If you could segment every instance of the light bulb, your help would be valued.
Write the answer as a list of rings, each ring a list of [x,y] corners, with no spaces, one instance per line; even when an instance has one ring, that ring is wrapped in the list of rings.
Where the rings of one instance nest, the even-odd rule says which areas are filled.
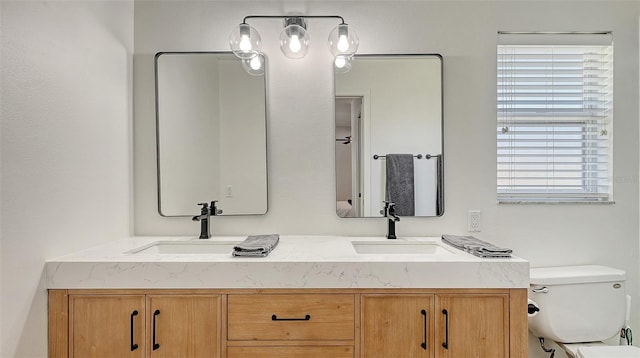
[[[243,51],[251,51],[252,48],[250,36],[243,34],[239,43],[239,49]]]
[[[291,40],[289,44],[289,49],[294,53],[295,53],[299,52],[302,46],[301,45],[298,35],[295,35],[295,34],[291,36]]]
[[[334,64],[334,72],[337,73],[344,73],[348,72],[351,68],[352,67],[351,63],[352,57],[350,56],[340,55],[335,57]]]
[[[308,51],[310,39],[309,35],[306,30],[306,24],[302,18],[299,17],[295,18],[285,18],[285,25],[286,25],[280,34],[280,48],[284,55],[293,59],[299,59],[304,57]]]
[[[352,29],[346,24],[340,24],[333,29],[329,35],[328,40],[329,47],[331,51],[334,56],[343,55],[351,56],[356,53],[358,47],[359,41],[356,32]]]
[[[242,67],[249,75],[254,76],[261,76],[265,74],[265,58],[263,54],[259,52],[254,52],[254,57],[241,60]]]
[[[256,53],[261,51],[261,38],[258,32],[249,25],[245,23],[241,23],[232,31],[229,37],[229,44],[232,51],[238,58],[245,59],[249,59],[255,56]]]
[[[262,67],[262,63],[259,57],[260,56],[256,56],[251,59],[249,64],[252,69],[254,70],[258,70]]]
[[[348,39],[346,35],[341,35],[339,38],[337,45],[337,49],[341,52],[344,52],[348,50],[349,48],[349,43]]]

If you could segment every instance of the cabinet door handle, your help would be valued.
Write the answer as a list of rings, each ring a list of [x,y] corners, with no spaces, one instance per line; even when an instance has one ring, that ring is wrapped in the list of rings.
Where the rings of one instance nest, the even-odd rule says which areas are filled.
[[[442,314],[444,314],[445,318],[445,342],[441,344],[443,345],[441,346],[448,350],[449,338],[449,318],[448,311],[445,309],[442,310]]]
[[[278,318],[277,315],[273,314],[271,318],[272,318],[272,321],[309,321],[311,317],[311,316],[307,314],[304,318]]]
[[[152,339],[152,344],[153,350],[157,350],[160,346],[161,345],[156,342],[156,318],[160,313],[160,309],[159,311],[158,309],[154,311],[153,316],[153,320]]]
[[[423,309],[422,311],[421,309],[421,313],[423,316],[424,325],[423,336],[423,341],[421,345],[421,347],[425,350],[427,350],[427,319],[428,321],[427,315],[427,311]]]
[[[135,310],[131,313],[130,318],[130,338],[131,348],[130,346],[131,351],[137,350],[136,349],[140,346],[137,346],[139,345],[134,343],[134,317],[138,315],[138,311],[136,310]]]

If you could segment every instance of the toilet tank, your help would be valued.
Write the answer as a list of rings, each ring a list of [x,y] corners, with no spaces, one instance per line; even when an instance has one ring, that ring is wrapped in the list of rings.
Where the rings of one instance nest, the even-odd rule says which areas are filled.
[[[528,324],[531,332],[537,337],[542,337],[564,343],[590,342],[608,339],[619,333],[624,323],[625,316],[626,298],[625,285],[626,275],[624,271],[604,266],[589,265],[587,266],[574,266],[535,268],[531,269],[530,278],[529,299],[535,302],[540,310],[538,314],[529,318]]]

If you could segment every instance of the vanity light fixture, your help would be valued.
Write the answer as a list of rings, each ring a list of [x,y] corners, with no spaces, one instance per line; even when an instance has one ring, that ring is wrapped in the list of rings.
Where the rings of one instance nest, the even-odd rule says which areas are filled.
[[[231,33],[229,37],[230,47],[234,54],[243,61],[243,66],[250,74],[259,75],[264,73],[264,57],[261,52],[262,46],[262,40],[257,30],[248,24],[247,20],[253,18],[275,18],[284,19],[284,27],[280,34],[280,49],[286,57],[294,59],[302,58],[306,55],[310,42],[310,36],[307,31],[307,18],[331,18],[338,19],[342,22],[330,32],[328,39],[329,48],[334,57],[334,65],[337,72],[347,72],[351,67],[350,62],[358,47],[359,41],[357,34],[344,20],[341,16],[333,15],[313,16],[257,15],[245,16],[243,20]]]

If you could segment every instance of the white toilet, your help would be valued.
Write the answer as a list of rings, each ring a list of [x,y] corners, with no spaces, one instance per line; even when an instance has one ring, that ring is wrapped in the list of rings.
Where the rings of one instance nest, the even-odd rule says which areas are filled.
[[[619,335],[624,323],[626,310],[625,271],[603,266],[587,265],[589,266],[575,266],[536,268],[531,269],[529,297],[531,303],[539,308],[539,312],[529,317],[528,325],[530,330],[535,336],[554,341],[567,352],[568,357],[585,358],[601,358],[640,357],[640,348],[632,346],[607,346],[602,341]]]

